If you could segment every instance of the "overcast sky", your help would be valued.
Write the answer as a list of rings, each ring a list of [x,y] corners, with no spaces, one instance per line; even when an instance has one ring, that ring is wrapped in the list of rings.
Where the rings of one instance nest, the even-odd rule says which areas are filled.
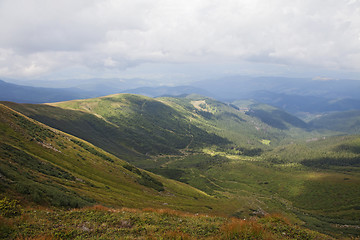
[[[31,79],[56,79],[98,77],[137,77],[151,79],[161,79],[169,82],[236,74],[253,75],[307,76],[311,77],[360,78],[360,0],[170,0],[0,0],[0,78]]]

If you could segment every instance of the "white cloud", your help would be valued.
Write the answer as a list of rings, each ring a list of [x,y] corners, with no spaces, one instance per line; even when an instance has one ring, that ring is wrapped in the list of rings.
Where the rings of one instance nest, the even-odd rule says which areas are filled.
[[[141,63],[205,63],[244,62],[278,64],[290,66],[318,67],[332,69],[345,69],[360,72],[360,1],[356,0],[309,0],[299,1],[275,0],[271,1],[263,0],[193,0],[189,1],[167,0],[64,0],[60,1],[50,0],[1,0],[0,5],[0,76],[15,77],[25,77],[40,76],[54,71],[76,66],[92,69],[125,69]]]

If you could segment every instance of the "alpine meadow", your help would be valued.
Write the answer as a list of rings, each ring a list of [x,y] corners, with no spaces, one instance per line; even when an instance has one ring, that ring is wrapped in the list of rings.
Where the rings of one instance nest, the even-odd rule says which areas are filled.
[[[234,0],[151,0],[61,0],[0,0],[0,239],[18,240],[87,239],[190,240],[360,240],[360,0],[306,0],[300,1]]]
[[[360,214],[359,198],[360,194],[360,137],[341,134],[337,129],[331,130],[319,128],[275,107],[257,102],[240,100],[229,104],[199,95],[153,98],[131,94],[116,94],[104,97],[47,104],[21,104],[10,102],[1,102],[1,178],[3,221],[3,237],[96,238],[110,236],[109,231],[119,237],[148,238],[221,238],[226,239],[237,238],[245,234],[249,239],[268,238],[298,238],[302,233],[308,239],[325,239],[342,236],[357,236]],[[48,212],[59,212],[65,218],[70,214],[72,218],[60,227],[56,227],[57,218],[43,216]],[[197,230],[191,226],[177,227],[177,219],[162,226],[162,218],[178,219],[187,222],[196,221]],[[19,212],[10,218],[4,215],[10,207],[12,201],[18,201]],[[50,225],[39,227],[38,222],[28,226],[28,217],[50,221]]]

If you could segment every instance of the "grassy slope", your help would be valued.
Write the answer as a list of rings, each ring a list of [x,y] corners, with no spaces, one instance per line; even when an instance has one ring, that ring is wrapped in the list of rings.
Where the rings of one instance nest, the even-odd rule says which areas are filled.
[[[321,156],[310,160],[321,160],[330,149],[320,147],[329,145],[319,142],[318,148],[323,149],[314,155],[309,150],[314,142],[308,144],[289,144],[285,152],[280,146],[272,152],[271,148],[294,140],[290,137],[314,139],[319,137],[319,133],[311,133],[299,128],[290,127],[289,123],[285,123],[288,129],[281,130],[269,126],[256,118],[247,115],[235,106],[228,105],[201,97],[193,96],[189,98],[161,98],[157,99],[172,108],[171,112],[179,114],[182,120],[192,127],[182,128],[190,137],[193,129],[200,129],[229,139],[234,143],[221,147],[212,146],[211,142],[196,145],[196,141],[190,140],[187,146],[194,146],[186,149],[179,155],[154,155],[144,160],[136,159],[135,163],[152,171],[177,180],[185,182],[221,199],[228,198],[228,203],[224,205],[223,211],[241,217],[277,211],[302,221],[310,227],[322,231],[349,234],[356,234],[359,223],[356,219],[358,215],[356,202],[359,198],[358,185],[359,178],[357,166],[353,165],[348,169],[350,173],[338,166],[331,169],[320,167],[313,164],[303,164],[293,160],[306,156]],[[128,121],[133,115],[140,119],[136,123],[141,124],[145,121],[156,122],[157,117],[166,117],[170,114],[161,115],[161,110],[154,119],[153,111],[143,111],[144,104],[153,103],[157,106],[158,102],[152,99],[131,95],[115,95],[115,99],[107,99],[103,100],[95,99],[65,102],[56,105],[66,108],[79,109],[97,114],[112,124],[116,123],[120,125],[122,120],[126,120],[129,126],[133,126],[132,121]],[[249,154],[249,149],[253,150],[261,147],[260,154]],[[116,111],[111,107],[121,104],[125,104],[122,108]],[[267,143],[264,139],[271,140],[270,145],[263,145]],[[143,103],[134,104],[134,98]],[[153,129],[155,125],[150,125],[149,129]],[[330,205],[337,206],[331,209]],[[351,179],[346,174],[351,174]]]
[[[320,134],[308,132],[301,128],[287,125],[287,129],[278,129],[269,125],[254,117],[248,115],[234,105],[228,105],[202,96],[189,96],[185,98],[162,98],[154,99],[142,96],[129,94],[119,94],[105,97],[92,99],[71,101],[51,104],[60,108],[43,105],[4,103],[28,116],[53,127],[69,133],[86,140],[118,156],[136,164],[151,155],[166,154],[179,154],[181,149],[196,149],[211,145],[226,145],[232,142],[236,145],[240,145],[249,148],[268,148],[263,141],[271,139],[270,146],[274,146],[291,141],[294,136],[301,137],[307,136],[311,138]],[[204,104],[196,104],[200,102]]]
[[[131,146],[127,136],[123,134],[120,128],[92,114],[81,111],[68,110],[46,105],[28,104],[20,104],[8,102],[3,103],[17,111],[31,118],[62,131],[78,137],[92,143],[101,148],[121,158],[126,158],[128,162],[133,159],[146,157],[142,154],[138,152]]]
[[[1,195],[21,196],[27,201],[58,206],[74,207],[94,204],[96,202],[116,206],[143,207],[160,207],[165,203],[170,207],[178,209],[198,211],[200,210],[207,211],[212,208],[216,210],[217,203],[205,194],[187,185],[163,178],[140,170],[92,145],[72,136],[50,128],[26,117],[0,104],[1,116],[0,128],[1,134],[0,162],[1,166]]]
[[[141,96],[128,94],[121,94],[117,95],[93,99],[72,101],[54,104],[63,108],[41,105],[4,103],[12,108],[28,116],[46,124],[86,140],[120,157],[128,159],[127,161],[134,162],[148,158],[149,155],[166,154],[180,154],[179,149],[190,148],[212,144],[227,144],[228,140],[207,132],[193,125],[189,120],[176,110],[160,102],[153,99]]]

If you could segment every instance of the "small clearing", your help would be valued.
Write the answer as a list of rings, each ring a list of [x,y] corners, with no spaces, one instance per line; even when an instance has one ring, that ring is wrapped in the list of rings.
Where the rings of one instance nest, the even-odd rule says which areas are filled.
[[[207,105],[205,100],[199,100],[197,101],[191,101],[191,104],[197,109],[202,111],[211,112],[207,109]]]

